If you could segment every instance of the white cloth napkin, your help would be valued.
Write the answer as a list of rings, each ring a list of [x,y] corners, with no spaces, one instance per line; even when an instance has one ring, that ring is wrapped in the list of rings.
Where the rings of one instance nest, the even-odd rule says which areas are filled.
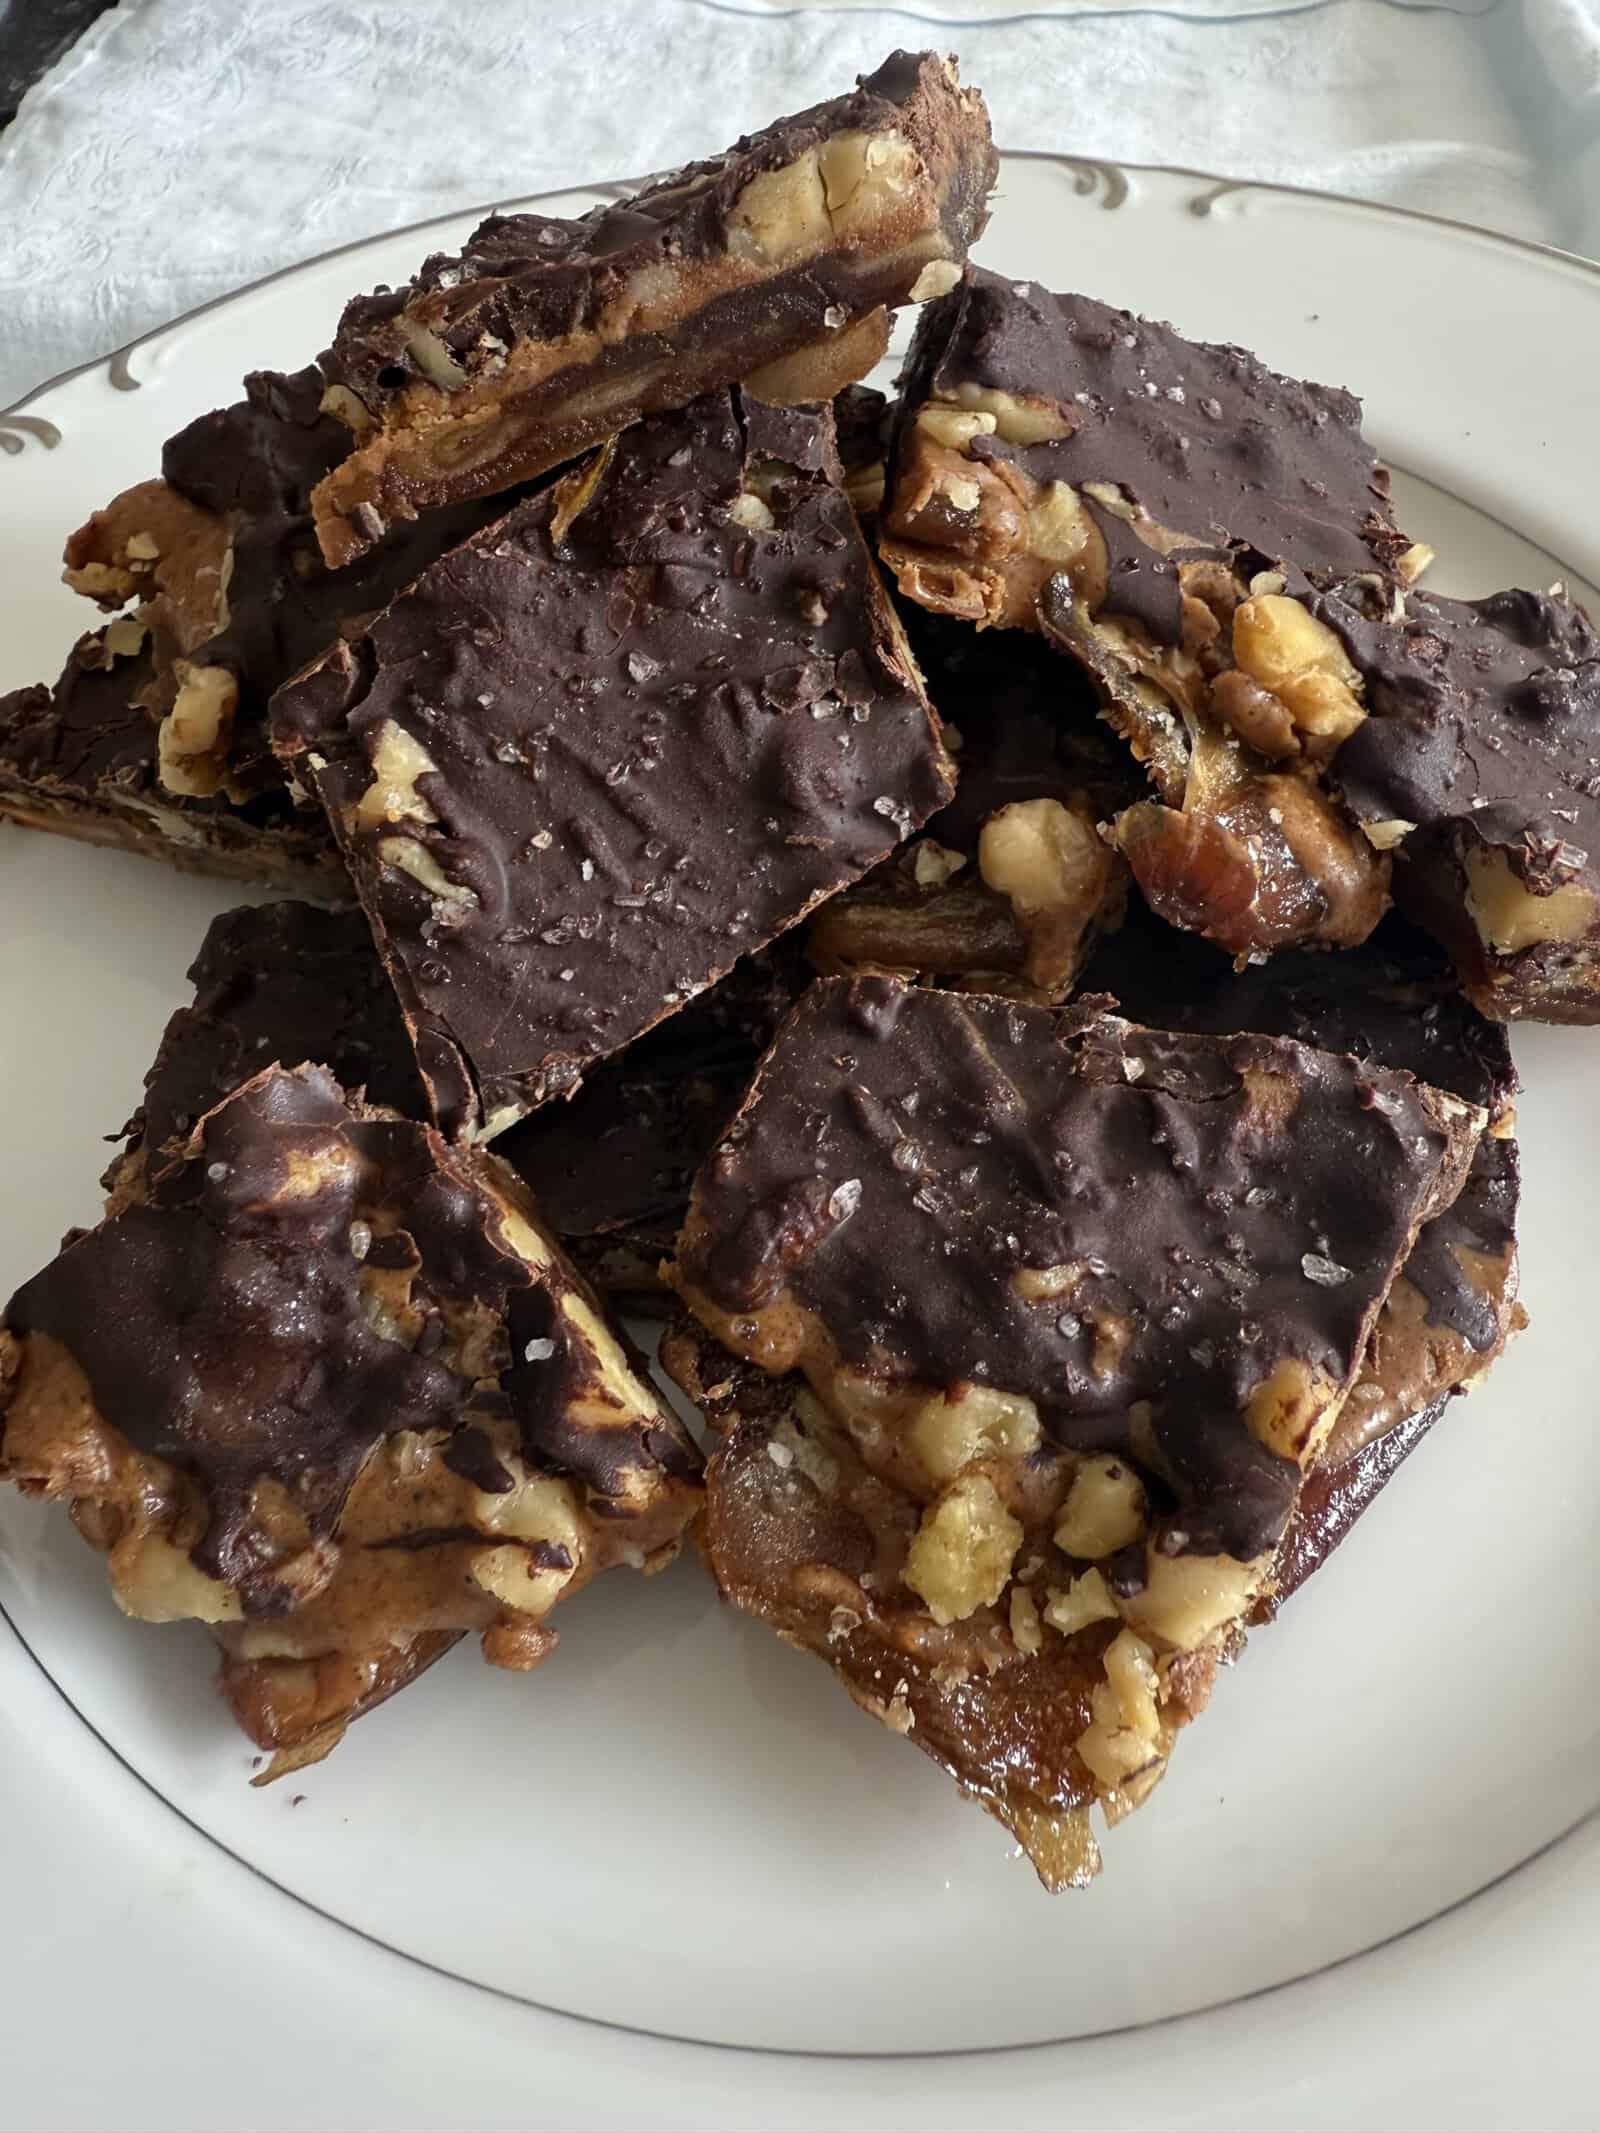
[[[988,96],[1001,145],[1196,168],[1378,198],[1600,253],[1600,0],[1486,0],[1486,12],[1349,0],[1251,14],[1257,0],[1175,0],[1203,12],[1109,10],[1000,15],[983,0],[927,0],[927,9],[793,9],[745,0],[287,0],[251,8],[207,0],[122,0],[28,96],[0,148],[0,407],[49,377],[271,270],[381,230],[554,187],[662,169],[721,146],[740,129],[839,90],[898,43],[952,45]]]

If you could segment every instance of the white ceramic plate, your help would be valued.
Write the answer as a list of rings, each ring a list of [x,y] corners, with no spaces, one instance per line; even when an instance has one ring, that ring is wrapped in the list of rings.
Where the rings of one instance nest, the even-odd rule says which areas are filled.
[[[933,2053],[1091,2037],[1242,1999],[1376,1948],[1471,1897],[1580,1826],[1600,1802],[1600,1577],[1589,1412],[1600,1347],[1587,1240],[1600,1133],[1586,1032],[1519,1031],[1526,1183],[1524,1290],[1535,1319],[1481,1394],[1452,1411],[1329,1568],[1227,1676],[1151,1805],[1108,1839],[1106,1873],[1090,1893],[1048,1900],[995,1826],[910,1749],[857,1715],[819,1667],[720,1607],[692,1560],[650,1584],[612,1577],[563,1614],[561,1653],[533,1682],[484,1668],[468,1646],[353,1732],[329,1764],[262,1794],[244,1784],[251,1761],[213,1692],[203,1632],[125,1624],[112,1608],[99,1563],[56,1516],[0,1498],[0,1642],[14,1635],[79,1716],[29,1727],[34,1812],[104,1783],[107,1749],[205,1838],[240,1931],[273,1928],[275,1887],[346,1927],[350,1976],[400,1950],[419,2000],[448,1992],[421,1964],[526,2004],[673,2038],[813,2053]],[[1396,467],[1401,522],[1441,551],[1433,584],[1459,594],[1561,578],[1592,599],[1600,565],[1593,487],[1600,422],[1600,269],[1445,224],[1319,197],[1108,165],[1010,158],[982,255],[989,265],[1170,317],[1187,333],[1245,341],[1277,366],[1362,390],[1374,441]],[[94,1218],[102,1135],[124,1118],[207,919],[238,895],[126,858],[7,829],[0,837],[0,1067],[10,1099],[0,1289],[28,1275],[68,1224]],[[161,439],[198,411],[231,398],[246,367],[295,364],[324,343],[341,301],[466,234],[462,217],[359,247],[272,279],[53,386],[0,422],[0,512],[6,531],[0,688],[52,672],[88,611],[55,583],[61,537],[95,505],[156,467]],[[0,1824],[7,1913],[39,1902],[54,1870]],[[130,1912],[98,1957],[133,1959],[153,1884],[124,1853]],[[1577,1945],[1573,1989],[1593,1983],[1592,1949]],[[1188,2123],[1176,2090],[1150,2116]],[[9,1647],[5,1680],[39,1686]],[[1576,1874],[1590,1857],[1582,1834],[1562,1855]]]

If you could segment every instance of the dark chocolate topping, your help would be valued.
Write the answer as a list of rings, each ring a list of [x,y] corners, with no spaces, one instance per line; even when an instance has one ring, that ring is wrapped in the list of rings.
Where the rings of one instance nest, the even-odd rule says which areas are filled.
[[[1242,969],[1213,945],[1165,925],[1135,900],[1120,931],[1103,939],[1080,979],[1080,994],[1110,994],[1128,1019],[1153,1027],[1216,1036],[1248,1032],[1285,1038],[1405,1073],[1496,1112],[1519,1087],[1506,1033],[1462,997],[1449,961],[1429,939],[1396,915],[1389,915],[1365,945],[1338,953],[1290,949]]]
[[[280,693],[274,712],[281,745],[301,758],[333,818],[406,1012],[441,1120],[452,1129],[547,1100],[870,866],[949,796],[950,778],[926,708],[889,637],[884,597],[842,491],[822,475],[795,473],[748,448],[735,399],[714,393],[681,414],[639,423],[616,441],[575,518],[588,474],[532,499],[430,569],[369,630]],[[437,820],[408,817],[377,834],[344,826],[372,781],[371,756],[392,721],[432,760],[416,789]],[[458,895],[446,904],[392,860],[397,833],[418,846]],[[732,516],[747,474],[765,494],[744,490],[751,525]]]
[[[836,394],[832,403],[839,460],[846,474],[882,465],[888,454],[889,402],[886,393],[869,386],[854,383]]]
[[[1555,887],[1600,860],[1600,638],[1584,611],[1564,598],[1515,590],[1467,603],[1412,590],[1398,620],[1368,586],[1347,583],[1314,597],[1312,610],[1339,633],[1365,680],[1369,717],[1337,753],[1331,773],[1360,819],[1403,819],[1428,830],[1457,825],[1485,844],[1505,848],[1529,886]]]
[[[320,409],[326,380],[313,364],[291,374],[253,372],[244,377],[245,400],[200,416],[165,442],[161,473],[170,486],[204,509],[222,516],[234,512],[259,519],[302,515],[311,491],[349,442],[346,427]]]
[[[744,959],[725,978],[592,1072],[572,1099],[547,1105],[499,1138],[494,1150],[532,1189],[549,1224],[567,1241],[626,1231],[659,1256],[668,1254],[681,1224],[694,1174],[737,1109],[762,1052],[811,975],[793,935],[769,950]]]
[[[961,286],[924,310],[907,364],[905,404],[908,415],[932,393],[954,395],[963,384],[1051,403],[1073,427],[1066,437],[1021,446],[991,435],[973,441],[975,454],[1016,464],[1035,482],[1108,483],[1162,527],[1193,539],[1196,549],[1346,575],[1389,565],[1406,544],[1391,519],[1387,476],[1360,434],[1360,402],[1344,391],[1279,376],[1242,348],[1187,341],[1168,327],[1077,295],[1053,295],[1036,285],[969,268]],[[1135,617],[1168,642],[1179,635],[1174,566],[1090,500],[1111,552],[1107,610]]]
[[[134,1127],[151,1153],[188,1134],[203,1115],[269,1064],[293,1068],[308,1061],[328,1068],[344,1088],[363,1092],[367,1101],[421,1119],[427,1109],[412,1050],[393,991],[373,950],[369,927],[360,912],[336,912],[289,901],[234,909],[214,919],[188,976],[195,989],[194,1003],[172,1015],[146,1081],[143,1107]]]
[[[273,690],[342,635],[355,631],[429,564],[484,525],[509,499],[448,506],[399,527],[347,567],[331,572],[322,560],[312,528],[310,492],[349,448],[349,431],[336,418],[319,412],[324,381],[315,366],[289,376],[257,372],[245,379],[247,400],[199,419],[167,443],[162,460],[165,478],[194,502],[220,513],[237,513],[228,584],[228,626],[190,656],[195,664],[224,666],[240,680],[240,701],[235,716],[235,755],[267,771],[271,761],[260,731]]]
[[[99,633],[79,641],[53,691],[34,688],[0,699],[0,765],[33,782],[48,780],[86,797],[143,794],[186,815],[239,816],[262,827],[291,822],[303,833],[318,828],[314,817],[295,817],[264,736],[264,719],[271,692],[348,628],[358,627],[431,561],[488,521],[492,507],[479,503],[447,508],[400,528],[346,570],[328,571],[311,530],[310,491],[348,447],[349,433],[338,420],[320,413],[321,374],[310,367],[294,374],[254,373],[246,379],[246,400],[199,418],[167,442],[163,452],[164,478],[192,502],[233,521],[225,629],[189,654],[192,665],[226,667],[240,684],[230,746],[230,774],[239,788],[264,788],[243,802],[172,795],[159,785],[156,729],[176,687],[148,639],[137,655],[104,662]]]
[[[1121,745],[1099,720],[1097,700],[1081,669],[1032,632],[980,631],[900,600],[896,603],[935,710],[959,733],[956,797],[925,824],[928,835],[960,851],[973,852],[983,823],[995,811],[1013,802],[1050,796],[1066,802],[1087,797],[1099,818],[1108,818],[1143,794],[1143,782]]]
[[[333,347],[321,360],[328,376],[350,387],[374,411],[415,380],[432,375],[418,364],[408,339],[417,324],[425,325],[462,364],[497,356],[522,339],[556,340],[594,326],[636,273],[665,269],[674,273],[728,249],[730,214],[741,191],[759,172],[781,168],[835,134],[880,130],[906,120],[926,159],[943,153],[956,159],[943,209],[947,231],[962,249],[981,230],[995,165],[979,105],[968,119],[971,142],[958,141],[945,64],[934,55],[899,51],[846,97],[829,100],[742,138],[724,154],[658,179],[633,196],[571,220],[530,213],[488,218],[458,254],[433,254],[410,284],[356,299],[345,308]],[[826,258],[807,262],[813,276],[828,274]],[[953,132],[947,143],[931,137],[942,124]],[[669,361],[675,349],[663,337],[660,354]]]
[[[379,1211],[407,1233],[418,1260],[412,1298],[432,1314],[473,1302],[497,1311],[532,1282],[528,1267],[498,1242],[493,1206],[428,1128],[354,1118],[332,1079],[314,1067],[290,1074],[270,1069],[211,1112],[196,1134],[192,1155],[157,1178],[149,1197],[80,1239],[15,1295],[6,1317],[12,1331],[52,1335],[87,1375],[99,1412],[131,1443],[191,1475],[207,1502],[210,1520],[193,1556],[203,1570],[239,1586],[247,1612],[271,1612],[285,1603],[254,1492],[264,1478],[282,1486],[313,1538],[331,1533],[359,1468],[382,1436],[454,1425],[472,1392],[472,1384],[417,1348],[377,1332],[363,1300],[360,1237],[367,1215]]]
[[[1434,1196],[1456,1184],[1461,1147],[1411,1077],[1272,1038],[1159,1035],[1107,1016],[924,991],[869,978],[814,985],[778,1037],[738,1122],[698,1179],[685,1277],[734,1316],[786,1293],[818,1317],[851,1365],[936,1387],[979,1381],[1032,1397],[1057,1440],[1152,1463],[1177,1495],[1167,1545],[1251,1558],[1277,1540],[1294,1499],[1298,1469],[1254,1439],[1244,1418],[1251,1390],[1291,1359],[1343,1386],[1359,1364],[1376,1309]],[[1013,1284],[1020,1271],[1079,1266],[1072,1293],[1028,1302]]]
[[[1497,1114],[1519,1087],[1506,1034],[1467,1002],[1442,951],[1395,915],[1388,918],[1364,946],[1336,954],[1289,950],[1241,970],[1207,942],[1174,931],[1134,904],[1121,931],[1103,940],[1080,980],[1082,993],[1111,995],[1124,1015],[1150,1026],[1213,1035],[1247,1031],[1282,1037],[1412,1075]],[[1499,1311],[1456,1256],[1462,1247],[1498,1259],[1513,1249],[1519,1192],[1515,1143],[1485,1135],[1479,1142],[1456,1202],[1423,1225],[1403,1272],[1426,1299],[1429,1321],[1457,1332],[1481,1353],[1495,1346],[1503,1331]]]
[[[0,698],[0,763],[30,782],[48,781],[88,795],[103,783],[142,792],[154,783],[157,721],[134,698],[154,682],[154,665],[148,642],[136,656],[106,662],[99,631],[78,641],[54,687],[35,685]]]
[[[220,794],[207,798],[171,795],[160,785],[157,766],[158,713],[150,707],[163,684],[148,640],[135,655],[106,660],[101,631],[79,640],[53,689],[39,684],[0,697],[0,790],[12,784],[89,803],[143,802],[180,813],[201,828],[230,826],[291,839],[311,860],[331,844],[322,822],[292,806],[280,784],[235,805]]]

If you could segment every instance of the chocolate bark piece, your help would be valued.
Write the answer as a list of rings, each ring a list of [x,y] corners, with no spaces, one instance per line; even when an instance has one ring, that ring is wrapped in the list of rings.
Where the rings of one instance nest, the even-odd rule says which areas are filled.
[[[439,1122],[454,1135],[490,1136],[555,1096],[869,868],[950,796],[950,766],[837,475],[827,410],[777,410],[722,392],[628,430],[601,454],[433,566],[352,644],[340,644],[278,695],[276,733],[287,760],[323,800],[402,1003]]]
[[[1404,1074],[1280,1039],[1157,1034],[1096,1011],[1042,1009],[865,979],[814,985],[780,1033],[740,1114],[699,1177],[672,1278],[690,1308],[728,1351],[779,1378],[802,1376],[807,1444],[771,1437],[771,1419],[712,1482],[707,1544],[724,1585],[825,1656],[839,1637],[851,1692],[950,1766],[1019,1837],[1053,1886],[1091,1871],[1083,1811],[1098,1796],[1116,1817],[1144,1796],[1271,1573],[1299,1494],[1357,1374],[1380,1306],[1423,1221],[1454,1198],[1485,1114]],[[780,1520],[781,1476],[795,1491],[795,1522]],[[699,1387],[715,1392],[718,1365],[699,1360]]]
[[[761,396],[784,401],[826,398],[873,367],[885,348],[888,308],[946,289],[984,223],[997,165],[981,96],[960,87],[952,59],[897,51],[852,93],[782,120],[729,149],[575,220],[532,214],[490,217],[456,256],[433,255],[410,284],[352,301],[322,364],[331,384],[326,403],[354,432],[348,458],[320,484],[315,503],[320,542],[329,563],[342,564],[418,510],[495,492],[569,459],[633,421],[744,379]]]
[[[821,908],[808,931],[811,958],[824,973],[882,972],[1050,1004],[1065,999],[1100,934],[1119,923],[1126,897],[1127,870],[1096,829],[1137,794],[1136,779],[1118,745],[1097,721],[1094,697],[1081,673],[1036,637],[1011,632],[983,634],[905,603],[901,617],[957,766],[957,794],[903,850]]]
[[[598,1287],[639,1297],[660,1290],[658,1267],[676,1240],[694,1173],[737,1108],[763,1049],[811,975],[793,938],[736,965],[725,979],[596,1071],[574,1098],[538,1113],[501,1138],[496,1151],[526,1184],[562,1245]],[[284,902],[229,911],[213,922],[189,975],[196,997],[172,1016],[145,1084],[144,1102],[124,1129],[126,1142],[105,1176],[109,1214],[143,1196],[147,1169],[180,1150],[202,1116],[267,1065],[325,1065],[344,1087],[406,1117],[425,1118],[426,1103],[408,1034],[363,915]]]
[[[727,976],[590,1074],[572,1099],[544,1106],[500,1138],[495,1151],[528,1184],[551,1228],[596,1286],[642,1302],[661,1291],[660,1265],[671,1253],[687,1207],[692,1179],[742,1101],[760,1056],[812,974],[793,934],[737,964]]]
[[[1372,842],[1396,853],[1396,895],[1451,951],[1466,989],[1483,1012],[1498,1018],[1581,1023],[1600,1021],[1600,638],[1586,612],[1561,594],[1513,590],[1468,603],[1414,591],[1387,602],[1358,579],[1316,594],[1311,612],[1335,636],[1361,677],[1367,717],[1340,749],[1329,773]]]
[[[143,618],[123,616],[79,641],[55,687],[31,686],[0,697],[0,815],[19,824],[152,857],[185,870],[271,885],[331,900],[349,899],[349,882],[323,818],[294,807],[282,783],[235,803],[221,792],[204,797],[171,792],[160,776],[159,751],[165,681]]]
[[[146,1170],[181,1152],[203,1116],[268,1066],[319,1065],[371,1104],[420,1121],[427,1107],[406,1028],[362,914],[284,901],[226,911],[213,921],[187,974],[195,992],[192,1003],[173,1012],[145,1081],[143,1102],[123,1130],[125,1144],[104,1179],[112,1213],[143,1195]]]
[[[1429,939],[1392,914],[1364,946],[1335,956],[1313,951],[1285,951],[1264,964],[1238,969],[1205,942],[1174,933],[1136,903],[1120,933],[1104,942],[1083,975],[1084,991],[1112,996],[1122,1014],[1149,1026],[1213,1035],[1249,1031],[1278,1036],[1410,1073],[1483,1109],[1489,1120],[1455,1200],[1425,1223],[1378,1316],[1361,1370],[1329,1439],[1324,1463],[1345,1464],[1369,1443],[1482,1377],[1519,1323],[1516,1229],[1520,1187],[1514,1105],[1518,1082],[1504,1028],[1484,1018],[1461,994],[1448,961]]]
[[[104,1552],[119,1605],[146,1620],[197,1617],[214,1625],[227,1656],[230,1700],[284,1735],[297,1762],[332,1745],[348,1712],[328,1709],[330,1682],[343,1679],[354,1709],[420,1666],[444,1636],[476,1629],[492,1663],[527,1669],[553,1648],[549,1608],[615,1561],[664,1562],[698,1504],[698,1454],[641,1377],[509,1172],[489,1155],[452,1150],[429,1128],[366,1110],[319,1068],[268,1069],[204,1117],[183,1157],[148,1179],[144,1196],[75,1241],[11,1300],[0,1337],[0,1471],[32,1492],[68,1499],[81,1531]]]
[[[1361,437],[1359,403],[1347,393],[1279,376],[1241,349],[1186,341],[1170,329],[1094,302],[970,269],[960,288],[925,312],[913,345],[895,443],[881,551],[908,596],[969,621],[1039,630],[1086,665],[1112,722],[1146,768],[1157,794],[1119,817],[1116,838],[1150,899],[1170,921],[1204,933],[1236,954],[1312,940],[1346,946],[1370,933],[1386,902],[1387,864],[1358,837],[1318,783],[1319,766],[1362,716],[1348,661],[1305,614],[1303,574],[1372,572],[1389,587],[1409,580],[1428,560],[1393,524],[1387,475]]]
[[[492,507],[480,504],[438,512],[381,544],[348,571],[332,574],[323,563],[311,528],[310,495],[317,481],[338,460],[348,433],[319,407],[324,381],[314,367],[290,375],[252,373],[240,403],[198,418],[163,447],[163,477],[126,490],[79,528],[66,545],[66,581],[108,609],[136,600],[135,614],[112,626],[111,641],[143,648],[145,664],[123,672],[130,695],[107,692],[106,711],[155,799],[215,802],[210,812],[223,819],[274,793],[285,811],[283,776],[266,738],[266,706],[278,685],[343,633],[358,627],[427,564],[487,521]],[[314,810],[306,827],[334,886],[349,893]]]

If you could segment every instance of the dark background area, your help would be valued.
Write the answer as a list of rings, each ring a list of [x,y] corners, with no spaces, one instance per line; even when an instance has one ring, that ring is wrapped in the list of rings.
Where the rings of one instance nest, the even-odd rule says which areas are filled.
[[[0,0],[0,130],[14,117],[24,92],[66,51],[97,17],[108,10],[108,0]]]

